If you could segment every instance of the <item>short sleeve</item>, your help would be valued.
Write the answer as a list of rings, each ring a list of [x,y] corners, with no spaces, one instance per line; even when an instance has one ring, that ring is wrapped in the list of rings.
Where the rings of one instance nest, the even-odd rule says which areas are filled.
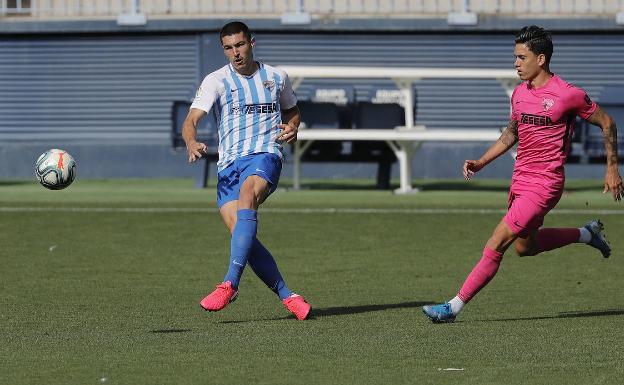
[[[585,91],[579,88],[571,86],[569,89],[569,101],[571,110],[577,115],[583,119],[587,119],[594,113],[597,108],[597,104],[591,100]]]
[[[516,97],[518,88],[516,87],[513,92],[510,101],[511,104],[510,121],[520,121],[518,114],[518,112],[516,106]]]
[[[206,76],[197,91],[191,107],[205,111],[207,113],[210,111],[214,103],[218,96],[218,90],[217,83],[215,78],[209,75],[210,76]]]
[[[283,87],[280,94],[280,106],[282,110],[286,110],[295,107],[297,103],[297,99],[288,76],[285,72],[284,77]]]

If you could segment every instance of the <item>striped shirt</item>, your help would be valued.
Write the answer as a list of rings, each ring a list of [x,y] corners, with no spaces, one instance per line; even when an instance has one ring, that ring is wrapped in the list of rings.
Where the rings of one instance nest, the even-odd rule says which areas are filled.
[[[208,112],[215,106],[218,124],[219,142],[219,160],[217,164],[219,172],[236,159],[251,154],[264,152],[277,154],[282,158],[282,145],[276,140],[281,130],[277,127],[281,122],[281,111],[295,107],[298,102],[286,73],[278,68],[258,62],[259,68],[252,76],[241,75],[229,64],[207,75],[200,86],[191,107]]]

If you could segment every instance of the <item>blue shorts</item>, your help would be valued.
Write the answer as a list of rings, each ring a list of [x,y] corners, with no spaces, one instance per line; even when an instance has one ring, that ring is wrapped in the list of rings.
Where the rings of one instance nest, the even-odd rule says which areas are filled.
[[[221,207],[228,202],[239,199],[240,189],[244,182],[249,176],[254,175],[259,176],[268,182],[270,186],[269,195],[275,191],[278,185],[282,167],[282,160],[277,154],[271,153],[257,153],[241,157],[235,160],[218,173],[217,194],[217,206]]]

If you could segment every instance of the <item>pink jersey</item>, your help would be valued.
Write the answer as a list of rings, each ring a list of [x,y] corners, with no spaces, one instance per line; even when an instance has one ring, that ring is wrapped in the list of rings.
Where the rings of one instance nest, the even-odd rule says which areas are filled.
[[[596,110],[597,106],[587,95],[585,91],[566,82],[555,74],[543,87],[532,88],[528,82],[524,82],[516,87],[511,99],[511,120],[518,121],[518,139],[517,156],[512,181],[545,187],[550,190],[559,190],[563,188],[564,177],[564,166],[570,147],[576,115],[586,120]]]

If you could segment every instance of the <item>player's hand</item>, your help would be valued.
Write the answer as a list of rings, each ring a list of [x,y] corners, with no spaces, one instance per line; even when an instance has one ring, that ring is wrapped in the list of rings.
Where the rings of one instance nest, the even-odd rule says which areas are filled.
[[[189,163],[192,163],[199,159],[204,155],[207,153],[207,149],[208,149],[206,144],[194,141],[193,142],[189,142],[187,145],[187,150],[189,157]]]
[[[470,180],[474,175],[477,172],[483,168],[483,165],[477,160],[465,160],[463,167],[463,173],[464,177],[466,180]]]
[[[603,193],[611,192],[613,197],[615,201],[620,201],[624,196],[624,187],[621,176],[616,168],[608,168],[605,177],[605,181]]]
[[[297,136],[298,128],[289,124],[280,124],[278,127],[282,130],[277,139],[281,141],[285,141],[286,143],[291,144],[295,143],[297,140]]]

